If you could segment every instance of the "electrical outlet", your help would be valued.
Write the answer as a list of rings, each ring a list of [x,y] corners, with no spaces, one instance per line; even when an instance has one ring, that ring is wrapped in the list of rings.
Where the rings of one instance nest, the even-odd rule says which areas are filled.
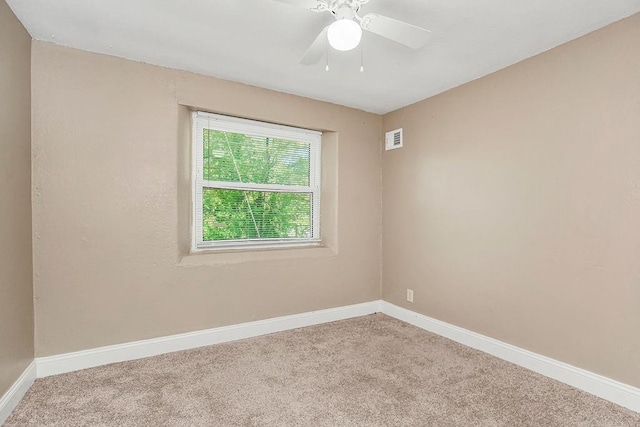
[[[407,301],[413,303],[414,297],[414,293],[412,289],[407,289]]]

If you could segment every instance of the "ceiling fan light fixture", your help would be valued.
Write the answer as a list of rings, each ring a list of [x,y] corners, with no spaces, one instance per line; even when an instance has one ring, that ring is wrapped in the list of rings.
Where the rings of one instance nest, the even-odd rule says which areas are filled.
[[[360,42],[362,34],[362,28],[358,23],[351,19],[338,19],[329,26],[327,35],[329,43],[334,49],[341,51],[348,51],[357,47]]]

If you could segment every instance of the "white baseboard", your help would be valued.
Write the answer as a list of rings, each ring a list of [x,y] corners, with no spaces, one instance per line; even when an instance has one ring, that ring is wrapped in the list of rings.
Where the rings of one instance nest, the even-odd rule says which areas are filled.
[[[6,408],[10,408],[7,416],[34,380],[36,365],[38,378],[114,363],[253,337],[381,312],[392,317],[544,375],[640,413],[640,389],[535,353],[429,317],[400,307],[385,301],[373,301],[360,304],[298,314],[193,332],[69,353],[54,356],[37,358],[7,394],[0,401],[0,422]]]
[[[400,307],[385,301],[380,301],[382,313],[462,344],[479,350],[577,388],[637,412],[640,412],[640,389],[538,354],[435,319]]]
[[[20,376],[0,399],[0,425],[2,425],[5,421],[7,419],[36,379],[36,365],[35,361],[32,361],[23,372]]]
[[[372,314],[380,311],[380,300],[365,303],[297,314],[234,325],[146,340],[139,341],[46,357],[36,358],[38,378],[114,363],[143,358],[178,351],[238,340],[253,337],[309,326]]]

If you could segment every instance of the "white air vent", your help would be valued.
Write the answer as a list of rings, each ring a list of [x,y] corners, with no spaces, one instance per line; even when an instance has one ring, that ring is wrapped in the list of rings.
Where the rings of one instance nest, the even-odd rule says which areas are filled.
[[[403,132],[402,128],[401,128],[386,133],[385,142],[385,150],[389,150],[399,148],[403,146]]]

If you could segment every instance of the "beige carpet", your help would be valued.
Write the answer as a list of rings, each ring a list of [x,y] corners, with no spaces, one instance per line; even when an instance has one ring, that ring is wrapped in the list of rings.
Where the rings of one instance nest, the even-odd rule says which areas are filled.
[[[8,426],[312,426],[640,426],[640,415],[593,396],[480,352],[460,345],[383,315],[379,314],[246,340],[101,367],[37,380],[7,422]]]

